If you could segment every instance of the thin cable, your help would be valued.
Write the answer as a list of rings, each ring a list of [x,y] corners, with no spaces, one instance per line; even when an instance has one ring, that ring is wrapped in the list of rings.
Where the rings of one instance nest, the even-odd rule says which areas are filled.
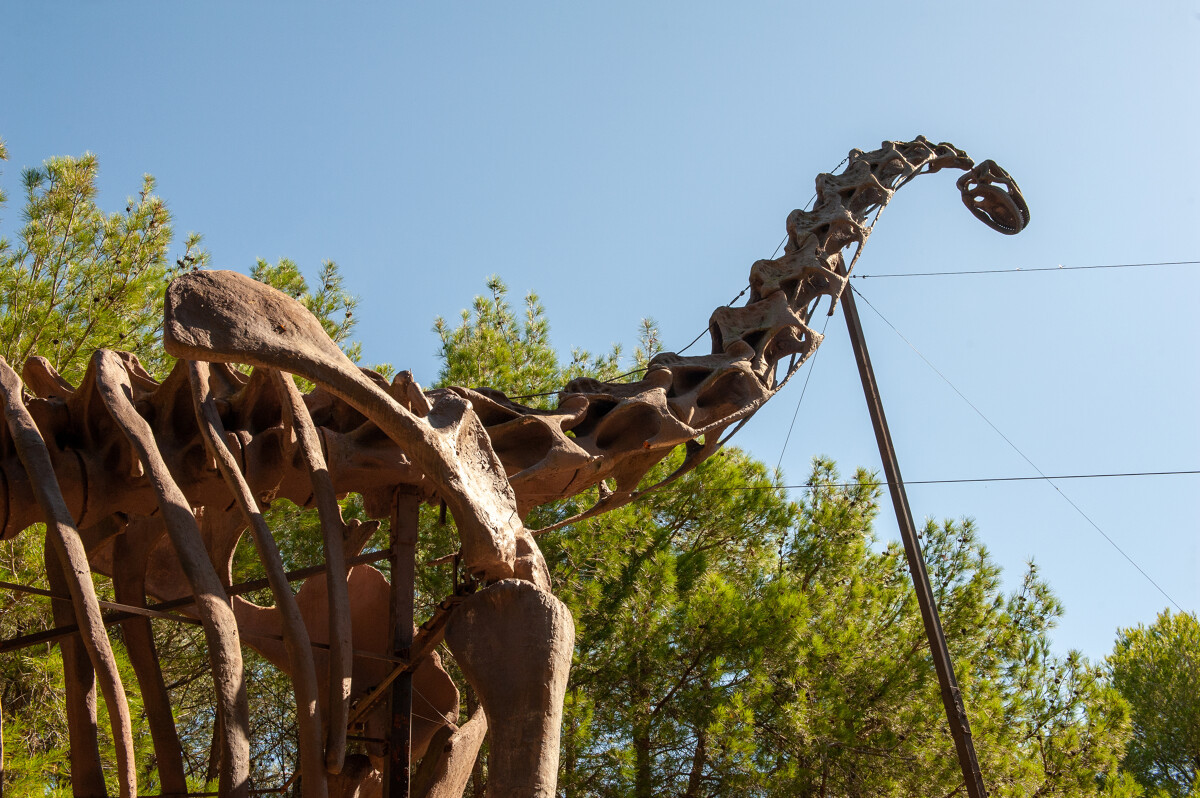
[[[777,472],[780,467],[796,422],[800,408],[807,390],[811,377],[815,368],[815,363],[821,349],[818,345],[809,362],[809,368],[785,439],[776,467]],[[823,338],[830,318],[831,317],[827,316],[821,333]]]
[[[413,694],[425,702],[435,713],[435,717],[431,718],[410,709],[410,713],[414,717],[436,725],[442,725],[446,721],[440,709],[435,705],[419,690],[413,686]]]
[[[675,354],[682,354],[692,347],[709,329],[705,329],[700,333],[682,349]],[[789,235],[785,234],[768,260],[774,260],[786,243]],[[746,287],[732,300],[725,305],[726,307],[730,306],[749,290],[750,285]],[[818,194],[815,191],[805,204],[803,210],[807,211],[815,200]],[[832,171],[834,172],[848,161],[848,157],[842,160]]]
[[[562,388],[543,392],[520,395],[504,395],[508,400],[519,399],[525,399],[559,395],[567,392]],[[646,372],[648,368],[640,367],[619,375],[609,380],[603,381],[612,384],[631,384],[629,383],[619,383],[618,381],[634,375]]]
[[[1187,260],[1183,261],[1157,262],[1070,266],[1058,265],[1054,267],[1044,267],[1000,269],[990,269],[932,272],[886,274],[851,274],[854,279],[941,276],[1020,273],[1085,270],[1184,265],[1200,265],[1200,260]]]
[[[682,349],[674,354],[682,354],[688,350],[706,334],[711,331],[707,327]],[[749,284],[732,299],[723,306],[729,307],[746,293],[750,288]],[[779,251],[777,246],[776,252]],[[783,242],[780,243],[781,247]],[[786,241],[786,235],[784,240]]]
[[[1200,469],[1190,470],[1088,474],[1077,474],[1042,476],[1021,476],[978,478],[963,478],[916,480],[904,480],[905,486],[924,485],[1022,482],[1033,481],[1171,476],[1184,475],[1200,475]],[[789,489],[794,490],[814,490],[818,488],[849,488],[864,485],[872,487],[886,487],[886,482],[865,481],[859,482],[829,483],[794,485],[753,485],[723,488],[719,487],[707,488],[674,488],[669,490],[680,491],[689,490],[728,492]]]
[[[675,354],[682,354],[692,347],[696,343],[698,342],[702,336],[710,330],[706,329],[700,332],[695,338],[684,347]]]
[[[1068,496],[1054,483],[1053,478],[1049,477],[994,424],[939,370],[876,308],[856,288],[850,287],[855,293],[956,393],[1023,459],[1038,473],[1039,477],[1049,483],[1094,529],[1165,597],[1178,608],[1180,612],[1184,612],[1182,606],[1169,594],[1089,516]]]
[[[784,237],[777,246],[772,255],[770,259],[772,260],[776,258],[781,248],[783,247],[787,240],[787,236],[786,233]],[[815,199],[815,193],[814,196]]]

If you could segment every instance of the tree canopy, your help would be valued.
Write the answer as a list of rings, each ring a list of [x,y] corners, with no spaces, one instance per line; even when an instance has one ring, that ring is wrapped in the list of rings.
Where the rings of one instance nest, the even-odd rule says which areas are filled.
[[[877,478],[863,469],[845,478],[833,463],[817,457],[802,492],[786,493],[782,474],[729,447],[685,477],[631,506],[541,537],[557,594],[573,612],[578,634],[563,731],[560,794],[572,796],[954,796],[961,783],[904,557],[875,527],[880,501]],[[1196,619],[1177,615],[1146,630],[1124,630],[1106,672],[1077,654],[1052,655],[1049,635],[1062,608],[1032,562],[1011,593],[970,519],[928,521],[921,535],[989,788],[1001,796],[1139,795],[1143,790],[1118,764],[1150,788],[1185,795],[1197,765],[1172,758],[1172,784],[1153,780],[1162,757],[1197,751],[1195,736],[1175,746],[1181,728],[1196,729],[1195,691]],[[42,353],[75,380],[95,347],[127,348],[159,375],[170,363],[158,344],[162,291],[174,271],[208,265],[199,236],[189,234],[172,262],[173,220],[147,177],[121,213],[106,214],[97,207],[95,156],[56,159],[25,173],[25,215],[14,241],[0,240],[0,354],[15,362]],[[435,322],[443,361],[439,384],[488,385],[544,406],[556,388],[577,375],[624,380],[621,349],[561,357],[551,343],[546,313],[534,294],[515,312],[499,277],[456,323]],[[61,661],[45,646],[0,658],[0,693],[5,715],[5,785],[12,794],[67,794]],[[156,643],[163,657],[191,782],[198,787],[212,776],[212,704],[200,639],[191,627],[155,621]],[[291,772],[296,750],[287,683],[267,663],[251,657],[255,774],[265,782]],[[335,264],[326,261],[313,288],[293,261],[254,263],[250,273],[303,301],[353,358],[354,302]],[[275,506],[271,519],[289,568],[318,559],[321,539],[310,516],[291,506]],[[42,539],[29,532],[0,545],[0,580],[44,586]],[[6,638],[52,625],[44,599],[0,591],[0,636]],[[453,526],[429,507],[422,515],[420,562],[439,559],[458,548]],[[439,565],[419,569],[418,599],[427,608],[454,590],[452,568]],[[591,496],[534,509],[528,525],[541,527],[575,513]],[[658,348],[654,324],[646,320],[630,365],[634,374]],[[1157,700],[1163,686],[1187,716],[1157,728]],[[147,733],[140,733],[143,785],[153,788],[156,768]],[[235,579],[258,576],[249,548],[237,552]],[[678,454],[647,476],[655,480],[677,465]],[[486,758],[470,790],[483,795]]]
[[[785,796],[950,795],[962,785],[910,579],[898,544],[881,542],[872,528],[879,508],[877,478],[862,469],[845,481],[832,462],[817,458],[800,501],[792,501],[782,488],[782,476],[732,447],[641,502],[540,538],[556,588],[576,620],[576,655],[567,697],[559,792],[574,796]],[[1014,594],[1003,593],[999,571],[970,520],[927,522],[922,535],[935,591],[972,720],[986,778],[996,796],[1137,794],[1116,769],[1128,731],[1127,709],[1100,671],[1077,653],[1053,657],[1049,634],[1062,608],[1032,562]],[[446,363],[440,379],[536,394],[535,386],[560,385],[588,362],[604,375],[618,370],[617,352],[600,358],[577,352],[560,367],[537,296],[527,296],[523,320],[510,308],[504,284],[495,278],[454,330],[438,321]],[[536,509],[538,527],[575,513],[585,498]],[[678,465],[676,455],[646,477],[655,481]],[[654,339],[652,325],[645,327],[639,361]]]
[[[1129,703],[1132,711],[1133,733],[1122,764],[1153,795],[1165,795],[1175,798],[1193,794],[1200,786],[1200,624],[1194,614],[1164,610],[1153,624],[1119,630],[1114,650],[1107,660],[1113,685]]]
[[[79,382],[94,349],[109,348],[133,352],[154,376],[163,377],[173,362],[160,346],[164,291],[172,276],[184,270],[207,267],[211,259],[198,234],[188,233],[175,260],[167,255],[175,241],[173,221],[166,203],[154,193],[154,178],[144,175],[137,194],[126,199],[123,210],[108,214],[99,208],[97,194],[98,158],[89,153],[78,158],[58,157],[23,172],[24,200],[23,221],[12,240],[0,236],[0,355],[19,369],[28,356],[45,356],[68,381]],[[13,795],[69,794],[68,738],[63,700],[63,665],[54,647],[44,645],[0,656],[0,704],[4,711],[6,751],[3,786]],[[215,763],[211,761],[213,704],[202,635],[194,627],[168,623],[154,625],[155,642],[171,692],[186,767],[196,788],[215,778]],[[301,301],[318,317],[328,334],[356,360],[361,350],[352,339],[356,298],[346,291],[336,262],[323,262],[314,291],[293,261],[284,258],[273,264],[260,260],[251,269],[252,275]],[[288,705],[290,689],[281,675],[250,652],[245,663],[253,688],[252,714],[257,736],[253,755],[258,776],[291,772],[295,743]],[[32,530],[0,545],[0,580],[45,589],[45,553],[41,535]],[[6,639],[55,626],[47,601],[39,596],[0,590],[0,638]],[[312,564],[321,536],[301,514],[280,506],[272,520],[286,531],[280,538],[290,566]],[[134,688],[130,690],[141,785],[157,786],[156,761]],[[235,574],[249,578],[262,576],[252,545],[246,544],[235,553]],[[116,628],[114,644],[125,685],[137,685]],[[112,600],[109,581],[97,576],[99,598]],[[108,746],[104,702],[98,706],[103,746]],[[8,155],[0,140],[0,161]]]

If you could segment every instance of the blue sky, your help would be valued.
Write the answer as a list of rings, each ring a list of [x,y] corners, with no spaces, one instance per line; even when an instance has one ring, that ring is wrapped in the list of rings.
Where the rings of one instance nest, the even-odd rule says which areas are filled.
[[[863,274],[1200,260],[1194,154],[1200,122],[1200,3],[1165,0],[1157,3],[821,4],[535,4],[12,4],[0,32],[0,133],[10,148],[3,185],[19,198],[19,169],[54,155],[94,151],[101,158],[103,201],[114,210],[152,172],[182,231],[202,232],[218,266],[247,271],[256,258],[292,257],[312,276],[324,258],[337,260],[361,302],[359,334],[368,360],[410,368],[425,385],[437,376],[434,317],[456,318],[492,273],[543,298],[559,348],[632,348],[642,316],[656,318],[669,349],[682,348],[745,283],[751,263],[776,249],[788,212],[809,200],[815,174],[833,168],[850,149],[923,134],[997,161],[1018,179],[1033,211],[1030,229],[1013,239],[990,232],[962,208],[949,174],[923,178],[901,192],[883,216],[857,270]],[[1200,468],[1198,266],[857,281],[866,297],[1047,475]],[[1098,658],[1110,649],[1116,627],[1151,621],[1168,601],[1047,484],[1034,482],[910,487],[917,519],[971,516],[1013,585],[1032,556],[1067,606],[1055,643]],[[910,480],[1031,475],[1035,472],[864,304],[863,319],[904,474]],[[799,396],[799,380],[761,412],[735,441],[800,483],[814,454],[832,455],[845,470],[880,467],[841,317],[831,323],[787,450],[782,445]],[[1185,609],[1199,606],[1197,476],[1066,481],[1060,487]],[[892,538],[895,526],[886,507],[877,531]],[[10,204],[2,223],[10,233],[20,213]]]

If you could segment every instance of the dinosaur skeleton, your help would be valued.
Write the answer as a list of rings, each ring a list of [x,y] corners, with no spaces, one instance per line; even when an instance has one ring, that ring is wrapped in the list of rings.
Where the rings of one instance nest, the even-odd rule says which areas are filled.
[[[746,305],[717,308],[710,319],[710,355],[657,354],[639,380],[623,384],[578,378],[562,388],[554,409],[529,408],[490,388],[421,390],[406,371],[388,382],[351,364],[305,308],[277,291],[233,272],[197,271],[175,279],[166,296],[165,347],[180,360],[160,384],[129,354],[98,350],[79,386],[70,385],[41,357],[26,361],[21,377],[0,360],[0,390],[6,423],[0,430],[0,537],[11,538],[39,521],[46,524],[50,589],[72,600],[55,602],[55,622],[80,630],[63,641],[75,795],[106,794],[96,745],[96,682],[111,717],[120,795],[137,795],[130,714],[89,571],[113,576],[117,601],[128,611],[124,636],[149,718],[164,794],[186,792],[177,736],[148,621],[165,613],[146,604],[150,595],[203,625],[216,693],[221,796],[248,795],[249,733],[240,644],[255,647],[291,677],[295,692],[304,796],[380,794],[384,747],[369,742],[366,755],[346,756],[348,724],[365,724],[367,739],[382,737],[389,719],[376,699],[396,668],[384,623],[391,595],[386,579],[357,556],[377,523],[343,522],[336,497],[359,492],[370,517],[387,518],[403,502],[445,503],[461,538],[461,564],[482,590],[449,597],[414,639],[409,665],[421,695],[441,714],[413,716],[414,795],[460,796],[490,724],[489,795],[554,795],[562,704],[574,635],[570,615],[552,593],[548,569],[523,518],[533,507],[599,488],[595,505],[552,529],[619,507],[696,467],[790,379],[822,340],[808,324],[824,296],[831,315],[853,267],[841,254],[852,243],[860,254],[872,227],[867,222],[913,176],[948,168],[967,171],[957,183],[966,204],[981,221],[1009,235],[1028,222],[1028,210],[1014,181],[990,160],[977,165],[961,150],[921,138],[868,152],[852,150],[843,172],[818,176],[814,209],[790,214],[783,256],[753,263]],[[294,595],[260,508],[279,497],[320,510],[327,572],[310,577]],[[259,551],[276,604],[263,608],[229,592],[233,549],[247,527]],[[483,708],[459,728],[459,694],[433,648],[444,638]],[[686,450],[682,464],[663,483],[640,487],[648,471],[681,444]],[[289,374],[302,376],[318,387],[302,397]],[[228,363],[254,367],[248,376]]]

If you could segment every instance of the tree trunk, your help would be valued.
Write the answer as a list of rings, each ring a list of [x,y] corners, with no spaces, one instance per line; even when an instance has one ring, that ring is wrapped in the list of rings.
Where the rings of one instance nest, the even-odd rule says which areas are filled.
[[[651,798],[653,790],[651,748],[651,722],[649,714],[649,691],[647,687],[644,658],[632,655],[633,691],[637,701],[633,731],[633,743],[635,758],[635,798]]]
[[[649,727],[648,723],[639,723],[634,730],[633,742],[635,755],[635,798],[651,798],[652,792],[652,777]]]
[[[568,726],[565,730],[562,760],[562,776],[560,783],[565,781],[568,785],[573,782],[578,764],[578,747],[576,743],[576,738],[578,731],[574,715],[572,715]],[[572,692],[577,702],[578,694],[578,688],[573,688]]]
[[[696,746],[694,754],[686,792],[683,798],[699,798],[703,772],[706,761],[706,731],[698,730],[696,734]]]

